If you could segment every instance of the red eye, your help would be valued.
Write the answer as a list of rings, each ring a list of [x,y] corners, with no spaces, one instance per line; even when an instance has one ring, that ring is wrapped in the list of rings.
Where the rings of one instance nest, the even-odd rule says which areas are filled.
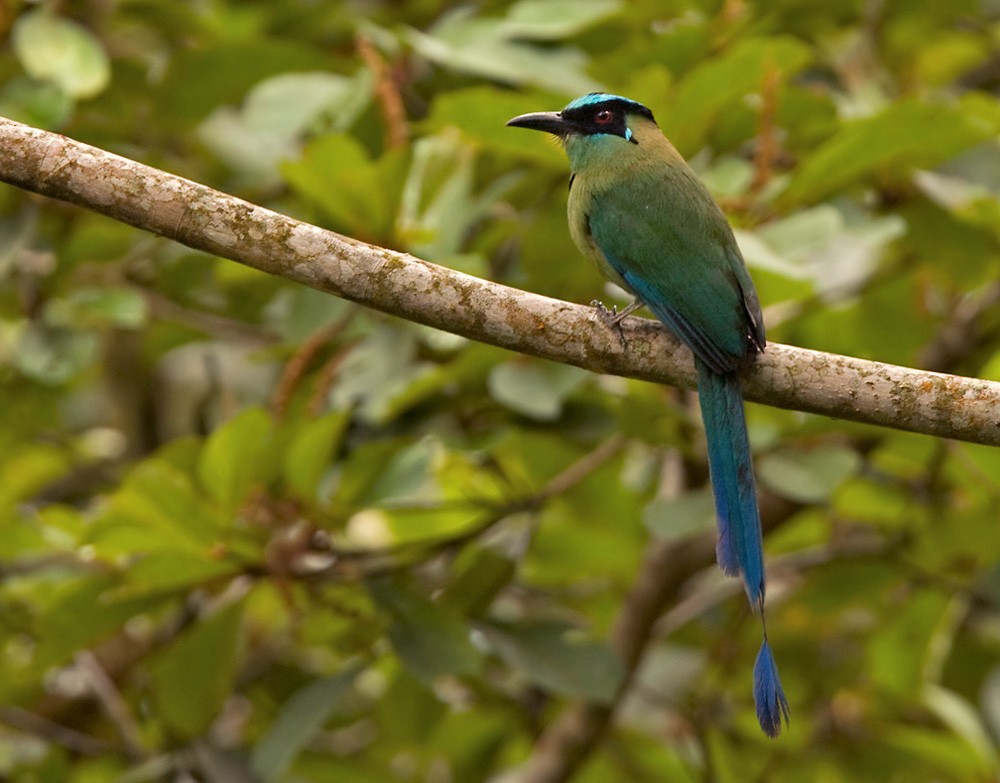
[[[597,113],[594,117],[594,122],[600,125],[605,125],[611,123],[615,117],[612,111],[605,109]]]

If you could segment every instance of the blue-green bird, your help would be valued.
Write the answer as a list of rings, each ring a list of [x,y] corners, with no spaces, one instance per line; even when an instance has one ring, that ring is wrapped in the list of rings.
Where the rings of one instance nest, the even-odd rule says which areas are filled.
[[[562,111],[525,114],[509,120],[507,125],[545,131],[559,137],[567,153],[571,170],[568,218],[571,237],[583,253],[596,263],[601,273],[637,297],[633,307],[643,304],[693,351],[697,368],[699,398],[707,440],[709,465],[718,522],[717,560],[725,573],[742,576],[752,606],[763,615],[765,588],[761,530],[738,369],[765,348],[765,333],[758,297],[729,224],[709,192],[659,128],[650,109],[635,101],[607,93],[590,93],[569,103]],[[767,640],[766,629],[754,669],[754,695],[759,723],[767,735],[776,737],[789,716],[789,708]]]

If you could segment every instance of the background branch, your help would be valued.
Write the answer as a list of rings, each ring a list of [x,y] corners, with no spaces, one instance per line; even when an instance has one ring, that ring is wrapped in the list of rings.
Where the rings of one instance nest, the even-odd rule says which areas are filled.
[[[187,245],[403,318],[494,345],[600,372],[689,387],[694,384],[690,353],[653,320],[626,318],[621,333],[602,324],[592,308],[532,294],[451,270],[411,256],[348,238],[71,139],[0,118],[0,180],[37,193],[70,202]],[[772,343],[762,358],[744,374],[746,398],[775,406],[973,442],[1000,445],[1000,383],[923,371]]]
[[[671,540],[652,538],[646,548],[638,572],[616,617],[611,638],[612,644],[622,661],[625,673],[615,698],[610,704],[581,700],[573,701],[543,730],[525,763],[501,776],[495,783],[565,783],[582,766],[599,744],[623,698],[627,693],[649,647],[656,637],[656,626],[665,609],[678,601],[688,581],[696,574],[715,561],[715,533],[710,532]],[[781,526],[801,507],[797,504],[763,491],[760,496],[762,523],[766,533]]]

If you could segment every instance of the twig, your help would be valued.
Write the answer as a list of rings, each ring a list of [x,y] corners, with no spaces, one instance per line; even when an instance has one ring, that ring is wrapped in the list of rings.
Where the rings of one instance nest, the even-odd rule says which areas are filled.
[[[152,633],[138,636],[122,630],[96,646],[89,654],[93,655],[99,667],[112,682],[118,682],[154,649],[165,646],[196,620],[197,614],[188,603],[162,620]],[[43,720],[56,721],[79,719],[79,711],[84,708],[78,695],[65,693],[57,689],[47,689],[34,704],[32,714]]]
[[[382,115],[388,134],[387,147],[392,148],[404,147],[409,141],[409,130],[405,108],[398,88],[383,58],[369,38],[363,35],[358,35],[355,40],[355,45],[359,54],[373,74],[375,82],[375,92],[378,99]]]
[[[22,708],[13,706],[0,706],[0,722],[23,732],[34,735],[64,748],[74,753],[87,756],[98,756],[113,750],[108,743],[59,724]]]
[[[0,580],[11,580],[19,576],[31,574],[50,569],[54,570],[75,569],[98,572],[104,569],[104,565],[95,561],[86,560],[75,554],[60,552],[23,558],[0,563]],[[31,500],[33,504],[42,505],[37,496]]]
[[[463,274],[410,256],[348,238],[290,218],[214,190],[59,135],[0,118],[0,179],[28,190],[76,204],[199,249],[416,322],[495,345],[596,371],[692,388],[695,380],[690,352],[656,322],[629,317],[614,330],[602,326],[591,308],[532,294]],[[743,373],[746,398],[775,406],[973,442],[1000,445],[1000,383],[928,372],[772,343],[763,356]]]
[[[725,25],[732,25],[737,23],[746,14],[746,5],[745,0],[724,0],[722,8],[718,15]]]
[[[317,375],[316,383],[308,404],[308,410],[311,415],[315,416],[320,414],[328,403],[328,396],[337,378],[337,374],[345,359],[350,355],[352,345],[348,344],[343,346],[341,350],[324,362]]]
[[[282,418],[286,412],[292,396],[312,360],[341,327],[343,323],[337,322],[323,327],[317,330],[302,343],[286,363],[283,372],[272,396],[271,407],[277,417]]]
[[[620,434],[614,434],[578,460],[570,465],[554,477],[538,492],[525,501],[525,505],[536,510],[553,497],[566,493],[609,459],[621,451],[627,440]]]
[[[767,63],[761,86],[761,107],[758,121],[757,144],[753,159],[754,176],[749,188],[751,193],[758,194],[764,189],[771,179],[773,168],[779,154],[779,144],[777,135],[776,118],[778,99],[778,92],[781,82],[781,71],[772,63]]]
[[[122,697],[115,683],[108,675],[94,654],[87,650],[80,650],[75,657],[75,665],[85,677],[92,693],[116,729],[122,740],[126,754],[133,760],[140,760],[146,758],[148,754],[144,746],[141,732],[128,705]]]

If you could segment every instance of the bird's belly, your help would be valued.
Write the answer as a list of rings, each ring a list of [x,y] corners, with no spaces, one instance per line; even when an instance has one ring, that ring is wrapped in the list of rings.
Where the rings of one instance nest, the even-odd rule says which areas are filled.
[[[571,237],[583,255],[593,263],[601,275],[626,291],[634,295],[636,295],[611,265],[597,244],[590,229],[589,214],[583,209],[574,209],[573,195],[571,191],[568,221]]]

